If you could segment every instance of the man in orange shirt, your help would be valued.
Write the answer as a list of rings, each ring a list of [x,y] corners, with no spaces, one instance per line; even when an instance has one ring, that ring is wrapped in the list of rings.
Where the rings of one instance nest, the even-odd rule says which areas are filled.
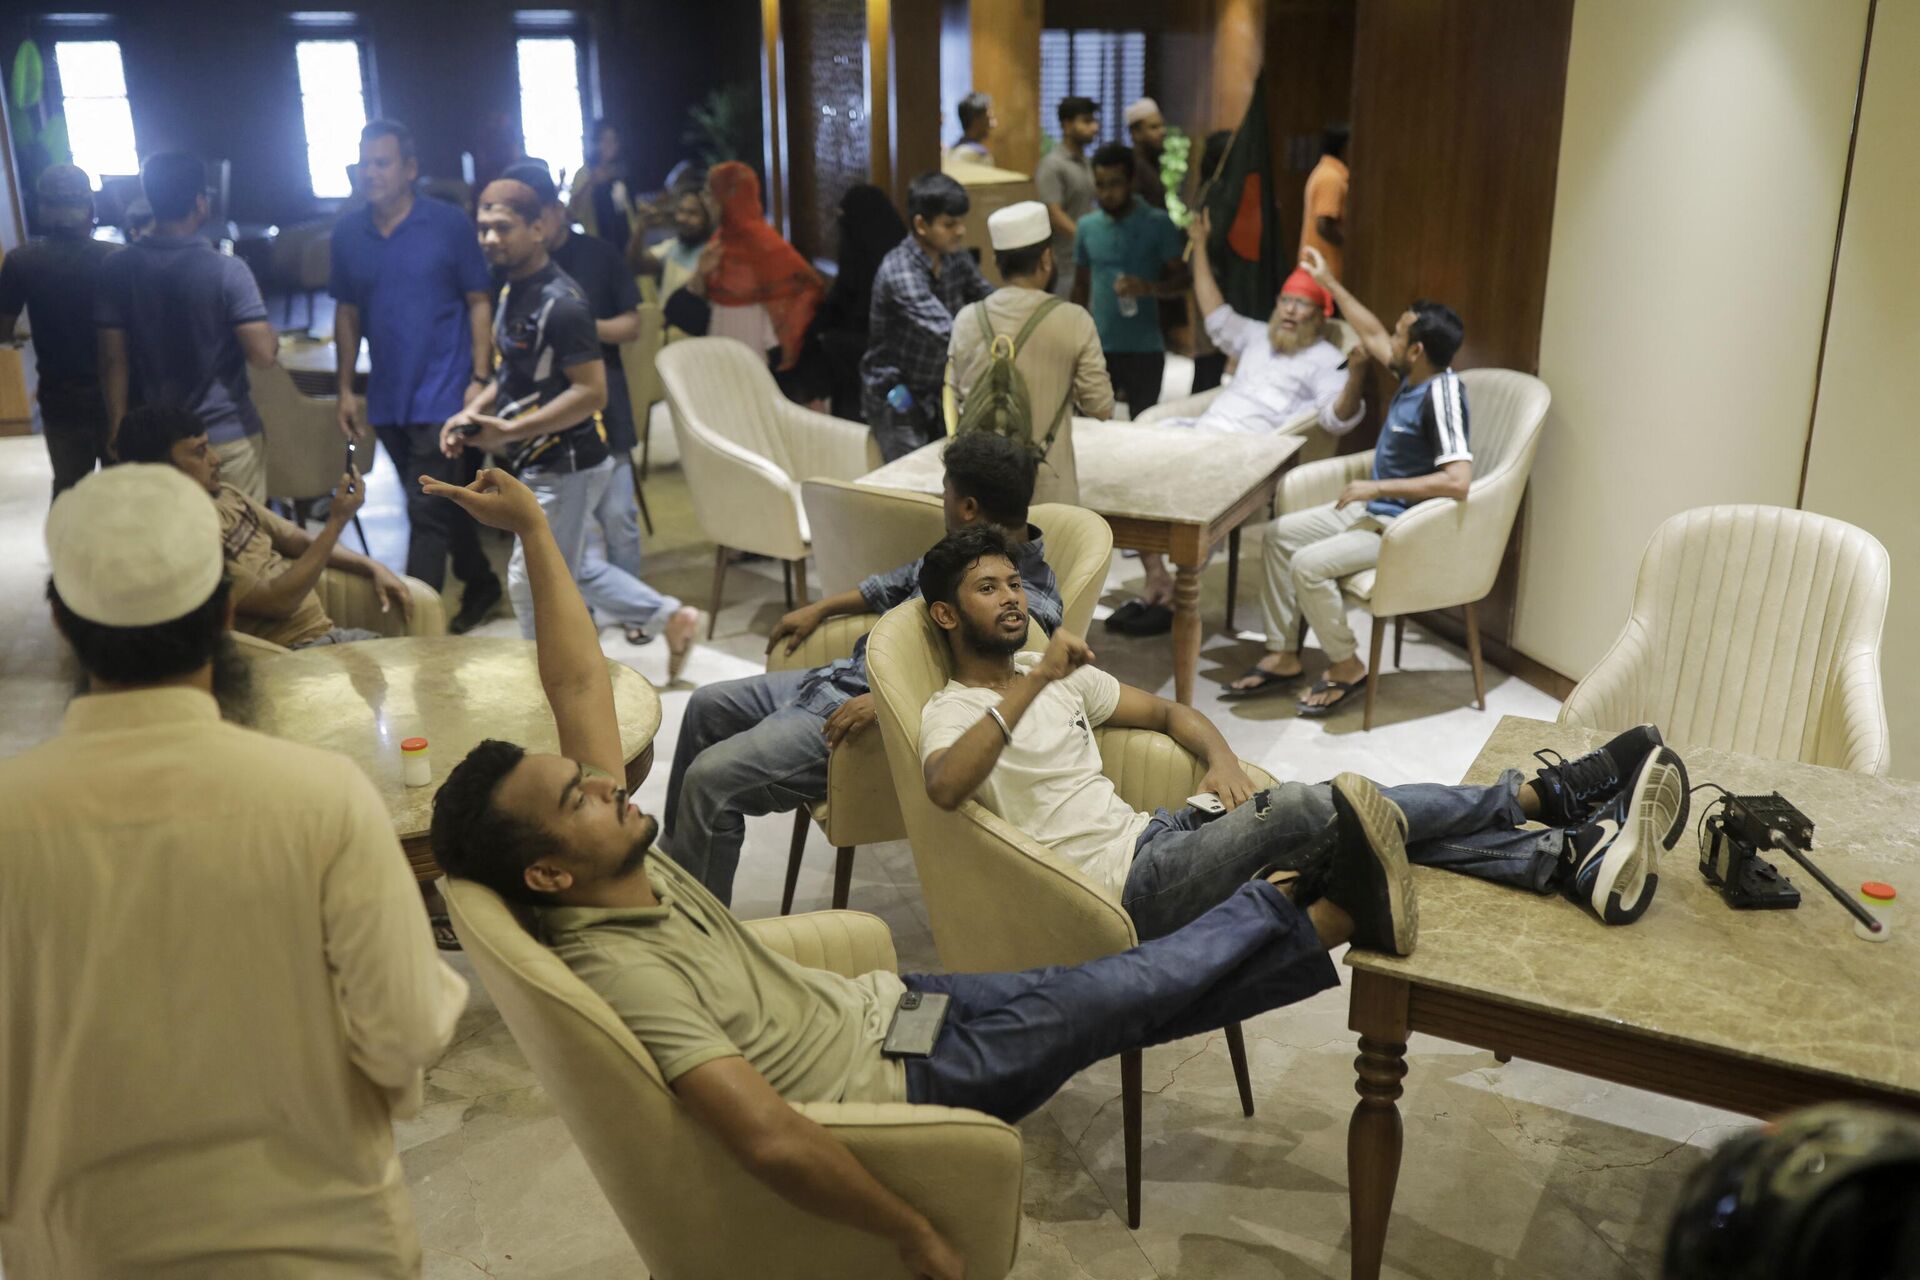
[[[1336,279],[1344,279],[1343,251],[1349,171],[1343,159],[1350,133],[1347,125],[1334,125],[1323,131],[1321,157],[1306,182],[1301,243],[1301,256],[1309,247],[1319,250],[1330,272]]]

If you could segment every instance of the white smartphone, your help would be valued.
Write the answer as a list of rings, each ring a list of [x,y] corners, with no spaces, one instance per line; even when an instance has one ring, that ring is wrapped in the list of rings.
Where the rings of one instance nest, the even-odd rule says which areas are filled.
[[[1211,815],[1218,816],[1226,812],[1226,806],[1216,794],[1203,792],[1188,797],[1186,802],[1188,806],[1201,810]]]

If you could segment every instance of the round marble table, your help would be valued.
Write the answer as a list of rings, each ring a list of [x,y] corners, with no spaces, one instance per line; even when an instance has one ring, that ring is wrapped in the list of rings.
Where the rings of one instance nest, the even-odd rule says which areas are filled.
[[[538,676],[534,643],[517,639],[449,636],[388,638],[265,656],[253,661],[253,727],[277,737],[337,752],[356,762],[379,789],[416,877],[424,881],[440,875],[428,839],[433,797],[451,769],[481,740],[492,737],[514,742],[533,752],[558,751],[557,733]],[[661,714],[658,695],[648,681],[630,668],[609,660],[629,789],[637,787],[650,768]],[[400,742],[415,736],[429,739],[433,784],[409,789],[402,782]]]

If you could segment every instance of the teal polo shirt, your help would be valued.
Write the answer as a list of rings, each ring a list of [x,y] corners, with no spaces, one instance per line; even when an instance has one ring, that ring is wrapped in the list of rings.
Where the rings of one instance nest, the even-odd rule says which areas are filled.
[[[1090,268],[1091,280],[1089,303],[1104,352],[1151,353],[1164,351],[1156,298],[1138,297],[1135,315],[1122,316],[1113,283],[1121,275],[1133,275],[1152,282],[1160,279],[1166,262],[1179,258],[1184,250],[1184,237],[1166,213],[1150,206],[1136,194],[1130,212],[1117,219],[1099,207],[1077,221],[1075,251],[1076,266]]]

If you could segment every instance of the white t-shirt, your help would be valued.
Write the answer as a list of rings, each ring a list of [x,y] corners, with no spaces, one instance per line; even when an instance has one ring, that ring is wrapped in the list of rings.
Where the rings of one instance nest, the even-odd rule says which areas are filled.
[[[1206,332],[1220,351],[1239,359],[1233,377],[1193,425],[1199,430],[1243,434],[1271,433],[1308,410],[1319,412],[1319,424],[1332,434],[1341,434],[1356,425],[1364,412],[1364,404],[1359,405],[1350,419],[1337,418],[1333,408],[1346,383],[1345,358],[1335,345],[1323,338],[1291,356],[1273,350],[1266,323],[1239,315],[1223,304],[1205,317]]]
[[[1125,883],[1139,836],[1152,817],[1123,803],[1105,773],[1093,729],[1112,716],[1119,699],[1121,684],[1109,674],[1087,665],[1047,686],[1023,714],[990,774],[974,796],[986,808],[1047,847],[1054,854],[1118,898]],[[951,746],[1002,700],[999,692],[952,682],[931,696],[922,714],[921,745],[922,760]],[[1025,676],[1042,655],[1024,651],[1014,656],[1015,668]]]

